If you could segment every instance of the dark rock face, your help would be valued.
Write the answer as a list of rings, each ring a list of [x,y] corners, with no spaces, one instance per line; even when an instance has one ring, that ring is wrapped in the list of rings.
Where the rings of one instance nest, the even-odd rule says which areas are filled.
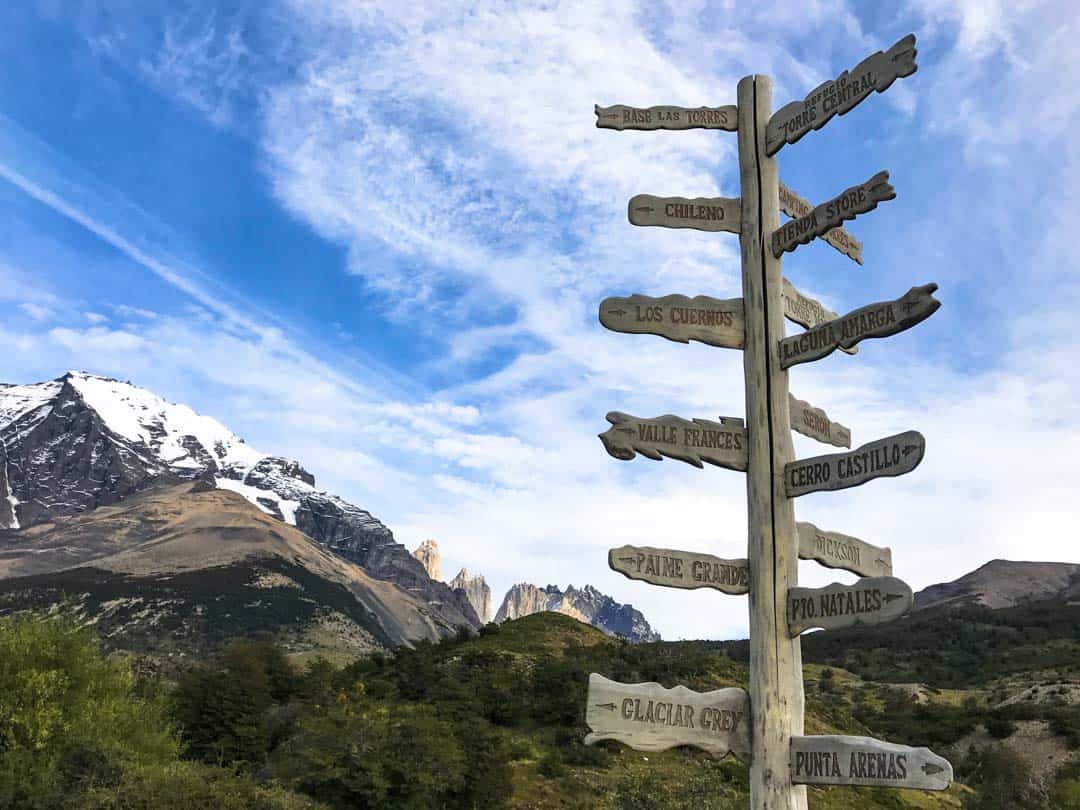
[[[518,583],[508,591],[494,619],[497,623],[544,611],[559,612],[589,624],[609,634],[619,636],[634,642],[660,641],[660,635],[653,630],[641,612],[631,605],[618,603],[588,584],[580,590],[571,585],[564,593],[558,586],[549,585],[542,589],[527,583]]]
[[[301,532],[377,577],[396,583],[436,607],[447,605],[449,614],[479,627],[479,620],[465,595],[429,578],[423,566],[394,538],[392,532],[370,513],[331,494],[315,490],[315,478],[295,460],[261,455],[217,422],[197,414],[185,406],[168,403],[146,390],[112,379],[72,372],[57,380],[32,385],[0,386],[0,529],[18,529],[112,504],[149,487],[199,478],[238,492],[270,515],[297,527]]]

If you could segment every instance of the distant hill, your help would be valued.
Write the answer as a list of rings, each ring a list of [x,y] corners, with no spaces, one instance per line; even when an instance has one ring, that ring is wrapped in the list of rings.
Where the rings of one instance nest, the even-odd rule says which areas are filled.
[[[979,605],[995,609],[1015,606],[1025,601],[1037,601],[1049,599],[1069,600],[1080,596],[1080,564],[1049,562],[1023,562],[997,559],[990,561],[974,571],[951,582],[929,586],[915,595],[914,610],[923,610],[938,607],[953,607]]]

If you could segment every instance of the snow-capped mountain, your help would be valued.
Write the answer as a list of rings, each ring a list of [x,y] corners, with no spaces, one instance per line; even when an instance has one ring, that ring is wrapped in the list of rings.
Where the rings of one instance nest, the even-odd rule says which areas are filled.
[[[432,581],[419,561],[394,539],[391,531],[370,513],[334,495],[316,489],[314,478],[297,461],[261,454],[212,417],[200,415],[185,405],[171,403],[130,383],[74,371],[56,380],[26,385],[0,385],[0,529],[18,529],[114,503],[149,486],[201,477],[242,495],[266,513],[289,524],[379,578],[389,580],[477,626],[479,622],[467,600],[444,583]]]

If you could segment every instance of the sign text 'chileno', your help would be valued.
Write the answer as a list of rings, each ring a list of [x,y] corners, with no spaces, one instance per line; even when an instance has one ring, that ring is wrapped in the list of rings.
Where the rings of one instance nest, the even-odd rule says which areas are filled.
[[[657,226],[671,228],[687,228],[712,232],[740,232],[741,213],[740,200],[736,198],[698,198],[664,197],[643,194],[632,197],[628,204],[628,219],[635,226]]]

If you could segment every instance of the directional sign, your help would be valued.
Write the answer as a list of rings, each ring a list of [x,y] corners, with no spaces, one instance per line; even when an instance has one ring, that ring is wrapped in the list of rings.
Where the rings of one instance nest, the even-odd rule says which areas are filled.
[[[596,127],[618,130],[686,130],[698,128],[737,131],[737,106],[687,108],[672,106],[656,106],[645,108],[639,108],[620,105],[605,107],[594,105],[594,110],[597,117]]]
[[[842,222],[875,209],[879,203],[896,198],[895,190],[888,182],[889,172],[883,171],[876,174],[865,183],[850,187],[834,198],[819,205],[805,215],[782,224],[771,236],[771,247],[774,257],[779,258],[783,253],[795,250],[798,245],[808,243],[815,238],[823,236]]]
[[[700,468],[704,462],[745,472],[748,461],[748,449],[746,429],[741,419],[723,418],[718,422],[701,419],[686,420],[676,416],[668,415],[646,419],[615,411],[605,415],[612,427],[599,436],[610,455],[621,460],[632,460],[637,452],[656,461],[664,456],[684,461]]]
[[[826,308],[818,301],[803,294],[794,287],[789,280],[783,277],[781,297],[786,318],[805,327],[810,328],[837,318],[837,314]],[[858,352],[858,347],[840,349],[849,354],[854,354]]]
[[[939,286],[932,283],[911,289],[900,298],[892,301],[878,302],[854,310],[842,317],[817,326],[801,334],[782,339],[779,346],[781,368],[786,369],[793,365],[823,358],[838,348],[850,348],[865,339],[887,337],[913,327],[932,315],[942,304],[931,295]]]
[[[839,447],[851,448],[851,433],[850,429],[838,423],[832,422],[823,410],[813,407],[808,403],[794,397],[789,394],[789,404],[791,427],[798,432],[821,442]]]
[[[933,790],[947,790],[953,779],[953,769],[948,761],[924,747],[916,748],[889,743],[866,737],[836,735],[818,736],[795,736],[790,739],[791,781],[797,784],[856,786],[871,786]]]
[[[896,79],[911,75],[917,70],[915,36],[911,34],[901,39],[885,52],[878,51],[865,59],[849,71],[844,71],[834,80],[827,81],[817,87],[801,101],[792,102],[782,107],[772,115],[766,128],[766,154],[771,156],[786,144],[796,142],[809,131],[820,129],[835,115],[844,115],[873,92],[882,92],[890,87]]]
[[[794,637],[811,628],[835,629],[850,627],[859,624],[875,625],[892,621],[906,614],[912,607],[913,595],[909,585],[894,577],[869,577],[851,585],[836,583],[820,588],[792,588],[788,590],[787,607],[787,619],[790,636]]]
[[[822,238],[829,244],[861,265],[862,261],[862,243],[840,226],[826,232]],[[779,201],[781,210],[790,217],[795,218],[805,217],[813,211],[813,207],[809,202],[781,183],[779,187]]]
[[[740,349],[744,346],[744,315],[742,298],[718,299],[705,296],[690,297],[675,294],[659,298],[637,295],[604,299],[599,306],[599,321],[607,328],[617,332],[660,335],[670,340],[685,343],[693,339],[713,346]]]
[[[610,550],[608,556],[609,567],[631,579],[643,581],[658,585],[685,589],[712,588],[731,595],[746,595],[749,590],[749,576],[748,561],[744,559],[729,560],[701,553],[626,545]]]
[[[741,217],[741,204],[738,198],[702,198],[664,197],[643,194],[632,197],[628,205],[628,215],[630,223],[640,226],[659,226],[671,228],[688,228],[713,232],[725,231],[739,234]]]
[[[796,524],[799,543],[799,558],[807,560],[814,560],[827,567],[846,570],[865,577],[874,576],[892,576],[892,560],[891,549],[876,547],[857,538],[836,532],[825,531],[808,522],[800,522]]]
[[[861,485],[876,478],[902,476],[917,467],[925,454],[925,439],[918,431],[908,431],[865,444],[852,451],[806,458],[787,463],[783,472],[787,497],[792,498],[816,491],[832,491]]]
[[[592,732],[583,739],[587,746],[603,740],[614,739],[640,751],[659,751],[682,745],[695,746],[720,759],[731,752],[745,763],[750,761],[750,713],[749,696],[744,689],[731,687],[698,694],[682,685],[667,689],[656,683],[622,684],[592,672],[589,679],[586,721]]]

